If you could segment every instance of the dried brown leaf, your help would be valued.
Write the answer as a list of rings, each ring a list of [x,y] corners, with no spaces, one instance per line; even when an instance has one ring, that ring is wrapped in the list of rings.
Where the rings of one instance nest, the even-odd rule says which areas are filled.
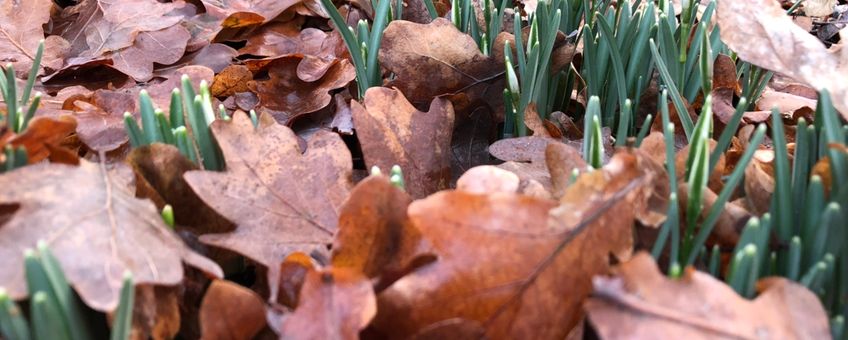
[[[265,316],[265,307],[261,297],[249,289],[229,281],[223,280],[214,280],[204,296],[200,309],[200,320],[202,339],[207,340],[242,339],[252,339],[266,325]]]
[[[591,289],[590,276],[606,272],[610,253],[626,258],[632,246],[631,230],[634,217],[633,201],[644,199],[638,189],[645,181],[635,165],[635,156],[620,153],[603,171],[597,171],[581,176],[559,204],[522,195],[498,193],[481,195],[458,191],[444,191],[413,203],[409,208],[410,219],[434,245],[439,260],[402,278],[379,296],[379,312],[374,327],[393,337],[410,336],[441,320],[457,318],[480,322],[486,330],[487,337],[494,339],[512,338],[563,339],[581,318],[580,305]]]
[[[281,332],[281,339],[329,339],[352,340],[359,339],[359,332],[368,325],[376,313],[377,304],[373,289],[370,282],[366,276],[352,269],[330,267],[321,270],[308,273],[300,294],[300,302],[297,309],[284,322]]]
[[[136,199],[132,192],[127,191],[124,183],[106,170],[104,165],[82,161],[78,167],[58,164],[42,164],[29,166],[0,176],[0,186],[7,189],[0,192],[0,206],[12,205],[16,211],[0,228],[0,265],[8,270],[0,271],[0,286],[6,287],[14,298],[21,298],[27,295],[23,272],[23,252],[25,248],[33,248],[39,240],[45,240],[58,259],[69,281],[88,305],[97,310],[105,311],[114,309],[117,305],[123,274],[127,270],[133,273],[135,282],[141,284],[176,285],[183,279],[183,262],[200,269],[213,276],[220,277],[222,273],[218,265],[192,251],[182,243],[178,236],[166,227],[154,205],[148,201]]]
[[[339,208],[351,188],[350,182],[352,163],[351,156],[341,139],[334,133],[319,131],[311,137],[305,151],[299,147],[297,136],[287,127],[276,124],[270,116],[263,115],[258,129],[245,114],[235,114],[231,121],[216,121],[210,127],[223,153],[226,164],[226,172],[190,171],[184,175],[185,179],[203,201],[222,215],[236,224],[237,228],[231,233],[202,235],[201,242],[235,251],[267,266],[272,280],[285,256],[294,251],[310,252],[330,243],[337,228]]]
[[[413,200],[408,195],[393,185],[383,176],[371,176],[359,183],[351,192],[341,209],[339,220],[339,227],[332,249],[332,266],[339,268],[350,268],[363,273],[370,278],[377,278],[385,274],[390,274],[402,271],[410,265],[414,259],[427,250],[420,233],[410,222],[406,213],[407,207]]]
[[[586,305],[590,321],[601,338],[608,339],[656,339],[660,338],[679,339],[756,339],[765,337],[779,339],[825,339],[830,337],[827,315],[815,294],[800,285],[781,278],[761,279],[762,293],[753,301],[745,299],[734,292],[729,286],[707,274],[688,268],[681,279],[669,279],[663,275],[648,253],[640,253],[631,260],[616,268],[616,276],[610,278],[598,277],[594,280],[595,292]]]
[[[375,166],[388,170],[394,165],[399,165],[403,171],[407,190],[413,198],[420,198],[448,187],[451,176],[450,167],[450,145],[454,119],[453,107],[449,101],[443,98],[437,98],[432,101],[429,112],[422,112],[415,109],[399,90],[380,87],[372,87],[366,91],[363,103],[351,102],[353,121],[367,167]]]
[[[756,65],[788,76],[817,89],[829,89],[834,106],[848,119],[848,84],[844,80],[844,75],[848,73],[848,55],[845,51],[840,55],[832,53],[815,37],[793,23],[791,19],[780,6],[778,2],[767,0],[739,1],[723,0],[718,2],[716,17],[721,28],[721,39],[741,58]],[[788,53],[786,48],[790,48],[792,52]]]

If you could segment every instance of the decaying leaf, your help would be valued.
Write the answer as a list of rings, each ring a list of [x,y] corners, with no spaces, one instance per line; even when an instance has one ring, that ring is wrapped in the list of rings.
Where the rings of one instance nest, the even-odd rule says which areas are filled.
[[[214,280],[207,291],[200,308],[200,320],[202,339],[213,340],[236,339],[251,339],[266,325],[265,316],[265,307],[261,297],[249,289],[229,281],[223,280]]]
[[[411,102],[419,108],[424,107],[434,98],[441,95],[464,92],[470,102],[480,101],[488,103],[492,110],[502,106],[503,75],[505,71],[503,61],[503,49],[493,48],[494,53],[501,55],[489,57],[482,54],[473,39],[460,31],[448,19],[438,18],[427,25],[406,21],[392,21],[385,30],[379,57],[381,65],[398,76],[389,84],[396,87],[408,97]]]
[[[134,198],[133,193],[127,191],[121,181],[112,177],[103,165],[82,161],[78,167],[59,164],[41,164],[29,166],[0,176],[0,206],[12,206],[16,213],[0,227],[0,266],[6,269],[0,272],[0,286],[6,287],[14,298],[22,298],[27,294],[23,271],[23,249],[35,247],[38,240],[44,240],[59,260],[69,281],[88,305],[97,310],[106,311],[116,308],[124,270],[129,270],[138,284],[174,285],[182,281],[183,275],[183,262],[198,268],[215,277],[222,276],[221,269],[214,263],[188,249],[174,232],[167,228],[152,203]]]
[[[347,60],[335,59],[327,70],[313,70],[305,74],[306,79],[314,79],[312,72],[322,72],[322,76],[312,81],[307,81],[300,77],[299,66],[304,57],[300,55],[292,55],[279,58],[266,65],[268,72],[269,80],[254,80],[249,83],[250,89],[259,96],[261,105],[268,109],[282,112],[286,118],[277,120],[287,121],[301,115],[319,110],[329,105],[332,98],[329,91],[340,88],[345,86],[355,78],[354,66]],[[283,92],[286,96],[280,96]]]
[[[166,204],[170,204],[173,209],[176,224],[185,227],[196,234],[215,233],[227,232],[233,229],[232,223],[218,214],[201,200],[184,179],[183,174],[189,171],[198,170],[198,165],[187,159],[175,146],[158,143],[132,149],[125,162],[129,163],[136,175],[136,193],[141,197],[149,198],[161,209]]]
[[[359,339],[359,332],[368,325],[376,313],[377,305],[373,289],[369,280],[359,272],[350,269],[329,267],[318,271],[311,271],[307,276],[300,294],[300,302],[294,313],[285,320],[281,332],[281,339],[331,339],[352,340]]]
[[[55,119],[48,117],[36,117],[29,124],[26,130],[10,139],[7,144],[17,147],[23,147],[27,150],[28,162],[32,164],[39,162],[49,157],[52,160],[58,157],[60,161],[67,160],[63,163],[75,165],[78,164],[78,158],[75,153],[69,150],[61,148],[59,145],[61,141],[74,131],[77,125],[73,118],[66,116],[62,116]],[[0,145],[5,144],[0,141]]]
[[[848,117],[848,84],[843,80],[848,72],[848,50],[843,50],[840,55],[831,52],[815,37],[793,23],[777,2],[766,0],[740,1],[723,0],[718,2],[716,16],[720,28],[722,41],[741,58],[758,66],[784,74],[817,89],[827,88],[832,95],[833,103],[846,119]],[[791,48],[791,53],[783,48]]]
[[[428,112],[422,112],[415,109],[399,90],[380,87],[374,87],[367,90],[362,104],[352,101],[351,106],[354,125],[361,145],[367,167],[376,166],[388,170],[394,165],[399,165],[403,171],[406,187],[412,197],[419,198],[448,187],[451,176],[450,169],[450,145],[454,119],[453,107],[448,100],[441,98],[433,99]]]
[[[215,121],[210,127],[222,150],[226,164],[226,172],[190,171],[183,175],[191,187],[206,204],[238,226],[233,232],[224,234],[209,234],[201,236],[201,242],[236,251],[266,266],[273,278],[285,256],[294,251],[310,252],[331,243],[338,224],[339,209],[350,190],[352,162],[350,154],[338,135],[324,131],[314,133],[304,151],[299,147],[297,137],[289,128],[278,124],[268,115],[263,115],[257,129],[245,114],[235,114],[230,121]]]
[[[26,75],[32,66],[40,40],[44,39],[44,31],[42,27],[50,21],[50,15],[53,2],[48,0],[31,0],[21,1],[5,0],[0,3],[0,64],[11,63],[19,75]],[[45,50],[41,65],[55,70],[62,67],[64,55],[68,48],[68,42],[57,36],[49,36],[45,41]]]
[[[435,323],[452,318],[461,318],[481,323],[491,339],[514,338],[559,339],[565,337],[581,318],[580,305],[591,290],[590,276],[606,272],[610,253],[626,259],[632,246],[633,202],[644,199],[640,189],[646,179],[636,168],[634,155],[623,153],[615,157],[607,168],[583,175],[558,203],[522,195],[500,193],[476,194],[459,191],[443,191],[411,204],[408,211],[411,221],[434,246],[438,260],[402,278],[380,294],[375,328],[393,337],[409,336]]]
[[[371,176],[362,181],[351,191],[350,195],[340,209],[339,226],[332,249],[332,265],[337,268],[351,268],[363,273],[370,278],[376,278],[386,274],[399,273],[408,267],[414,259],[427,250],[420,231],[411,224],[406,213],[408,205],[413,201],[407,194],[393,185],[383,176]]]
[[[747,300],[737,294],[727,285],[707,274],[688,268],[682,278],[673,281],[663,275],[648,253],[640,253],[631,260],[616,268],[616,276],[609,278],[595,277],[593,296],[587,302],[586,307],[592,324],[602,339],[656,339],[660,338],[677,339],[826,339],[831,337],[827,316],[816,295],[800,285],[781,278],[762,279],[758,284],[759,296],[753,300]]]
[[[124,128],[123,117],[124,112],[136,113],[136,95],[132,93],[123,91],[98,90],[91,97],[90,102],[79,100],[74,102],[74,117],[78,121],[77,132],[82,142],[95,151],[111,151],[128,142],[129,138]]]

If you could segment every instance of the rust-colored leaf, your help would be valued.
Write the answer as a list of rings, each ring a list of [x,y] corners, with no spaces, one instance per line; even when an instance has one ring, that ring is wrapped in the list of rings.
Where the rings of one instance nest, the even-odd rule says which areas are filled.
[[[202,335],[202,339],[209,340],[240,339],[252,339],[266,325],[265,316],[265,307],[261,297],[249,289],[229,281],[223,280],[214,280],[208,289],[203,299],[200,309],[200,323]]]
[[[434,323],[453,318],[460,318],[480,322],[486,330],[486,335],[493,339],[514,338],[563,339],[582,317],[580,309],[583,300],[591,291],[590,276],[606,272],[610,253],[625,259],[632,248],[631,230],[634,217],[633,202],[645,199],[641,189],[647,179],[639,172],[634,155],[623,153],[616,156],[607,168],[581,176],[559,203],[521,195],[498,193],[480,195],[459,191],[444,191],[412,203],[408,211],[411,220],[433,244],[439,260],[399,280],[379,296],[379,312],[374,327],[393,337],[410,336]]]
[[[407,190],[413,198],[420,198],[448,187],[451,176],[450,169],[450,145],[454,119],[453,107],[448,100],[441,98],[434,99],[428,112],[422,112],[415,109],[399,90],[380,87],[367,89],[363,103],[351,102],[353,120],[367,166],[377,166],[383,169],[389,169],[394,165],[399,165],[403,170]]]
[[[185,180],[183,176],[186,172],[200,169],[197,165],[189,160],[174,146],[158,143],[154,144],[132,149],[126,160],[136,173],[137,193],[142,197],[151,198],[160,210],[166,204],[170,204],[174,212],[175,222],[182,227],[187,227],[196,234],[231,232],[234,227],[231,222],[222,217],[201,200]]]
[[[299,66],[304,57],[300,55],[283,56],[267,65],[269,80],[254,80],[249,83],[250,89],[259,96],[261,105],[269,109],[283,112],[288,120],[303,114],[317,111],[329,105],[332,98],[329,91],[344,87],[355,78],[354,68],[349,61],[336,59],[320,78],[313,81],[303,80],[298,72]],[[312,73],[307,73],[304,78],[311,79]]]
[[[44,39],[44,31],[42,27],[49,22],[53,2],[48,0],[33,0],[19,1],[5,0],[0,3],[0,61],[4,65],[11,62],[18,74],[22,76],[28,73],[32,66],[40,40]],[[45,52],[40,65],[54,70],[62,67],[64,55],[68,48],[68,44],[63,38],[52,36],[45,39]]]
[[[825,339],[830,337],[827,315],[815,294],[800,285],[781,278],[763,279],[758,284],[761,294],[754,300],[747,300],[737,294],[727,285],[707,274],[688,268],[682,278],[674,280],[663,275],[648,253],[640,253],[631,260],[617,267],[615,276],[610,278],[598,277],[594,281],[594,293],[586,305],[590,321],[602,339],[662,339],[754,339],[766,337],[777,339]]]
[[[339,229],[333,245],[332,262],[334,267],[352,268],[363,273],[370,278],[376,278],[387,272],[399,272],[411,263],[413,259],[426,249],[422,242],[421,233],[410,222],[406,213],[407,206],[413,201],[408,195],[393,185],[383,176],[371,176],[362,181],[354,188],[342,207],[339,220]]]
[[[503,112],[495,109],[502,107],[503,76],[504,68],[503,48],[493,48],[495,56],[489,57],[482,54],[472,38],[458,30],[450,21],[443,18],[438,18],[428,24],[418,24],[407,21],[392,21],[385,30],[379,57],[381,65],[398,76],[389,84],[400,89],[416,107],[424,107],[437,96],[462,92],[469,97],[469,101],[487,103],[494,112]]]
[[[183,175],[191,187],[205,203],[236,224],[237,228],[231,233],[202,235],[201,242],[235,251],[266,266],[273,277],[286,255],[294,251],[310,252],[331,243],[338,224],[339,208],[350,190],[352,159],[345,145],[336,134],[324,131],[314,133],[304,151],[299,147],[297,136],[287,127],[276,124],[270,116],[264,114],[257,129],[245,114],[235,114],[231,121],[216,121],[210,127],[222,150],[226,164],[226,172],[190,171]]]
[[[73,165],[78,164],[78,157],[66,149],[63,151],[59,144],[64,139],[75,130],[77,124],[73,118],[66,116],[62,116],[55,119],[48,117],[35,117],[29,124],[26,130],[9,140],[9,144],[16,147],[23,146],[27,151],[28,161],[31,165],[52,156],[54,150],[58,153],[67,154],[72,157],[66,160]]]
[[[359,332],[368,325],[376,313],[377,305],[373,289],[367,277],[355,270],[333,267],[310,272],[307,276],[300,294],[300,302],[297,309],[284,322],[281,332],[281,339],[329,339],[352,340],[359,339]]]
[[[214,263],[188,249],[176,235],[166,227],[152,203],[134,198],[133,193],[126,190],[125,184],[106,170],[104,165],[82,161],[78,167],[59,164],[42,164],[29,166],[0,176],[0,206],[7,205],[17,206],[16,212],[0,227],[0,266],[9,270],[0,271],[0,286],[6,287],[14,298],[21,298],[27,295],[23,272],[23,252],[25,248],[33,248],[39,240],[45,240],[58,259],[69,281],[88,305],[97,310],[106,311],[116,308],[123,274],[127,269],[134,274],[135,282],[163,285],[175,285],[183,279],[183,262],[201,269],[213,276],[222,277],[221,269]]]
[[[138,81],[149,81],[153,76],[154,63],[168,65],[176,62],[183,57],[190,34],[185,28],[179,25],[174,25],[160,30],[137,33],[132,45],[109,54],[113,62],[112,67]]]
[[[249,91],[248,82],[253,79],[253,75],[247,67],[243,65],[230,65],[222,70],[219,74],[216,75],[210,87],[210,92],[212,96],[219,97],[228,97],[240,92],[245,92]]]
[[[74,102],[75,110],[74,117],[77,121],[77,132],[82,142],[95,151],[111,151],[128,142],[128,137],[123,124],[123,114],[127,112],[136,113],[136,95],[130,92],[103,90],[96,90],[89,102],[79,100]]]
[[[179,23],[183,17],[177,12],[182,5],[178,3],[163,3],[153,0],[83,0],[74,6],[65,8],[62,12],[62,17],[71,23],[62,30],[61,36],[70,42],[71,49],[69,55],[84,60],[96,60],[102,58],[112,58],[112,53],[134,46],[141,32],[150,32],[159,31],[173,26]],[[161,53],[172,54],[160,47],[156,51],[156,40],[164,37],[160,35],[149,37],[146,42],[140,44],[136,47]],[[178,60],[181,55],[172,61]]]

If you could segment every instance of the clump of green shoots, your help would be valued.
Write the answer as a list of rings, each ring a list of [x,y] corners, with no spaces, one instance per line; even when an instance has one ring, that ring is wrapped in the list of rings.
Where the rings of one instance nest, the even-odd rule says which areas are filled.
[[[638,1],[632,8],[629,2],[620,2],[613,10],[607,1],[592,3],[591,10],[586,12],[582,34],[584,49],[582,72],[588,95],[601,98],[600,109],[603,115],[599,117],[603,126],[616,127],[616,144],[620,146],[635,129],[635,120],[632,116],[632,107],[638,106],[643,91],[648,87],[653,69],[647,45],[647,41],[655,36],[657,31],[656,10],[652,1],[640,9]],[[627,100],[631,100],[630,106],[626,107]],[[589,2],[584,0],[586,7],[590,6]]]
[[[25,85],[22,90],[19,99],[14,67],[11,62],[0,68],[0,93],[6,106],[6,114],[0,117],[0,121],[4,121],[7,128],[14,133],[20,133],[24,131],[34,116],[41,100],[42,94],[37,92],[30,98],[38,73],[44,50],[44,41],[42,40],[39,44]],[[0,163],[0,173],[24,166],[28,163],[27,153],[24,147],[18,147],[6,146],[3,151],[3,159]]]
[[[774,109],[772,113],[772,137],[774,148],[775,187],[769,213],[759,218],[751,219],[746,226],[734,251],[734,256],[726,275],[731,286],[741,294],[749,297],[753,296],[755,282],[762,277],[778,275],[799,282],[817,294],[830,314],[833,336],[838,339],[844,336],[844,316],[848,310],[848,250],[845,240],[847,236],[844,222],[847,217],[843,207],[848,206],[848,155],[844,153],[847,127],[834,108],[828,90],[820,92],[814,123],[809,125],[803,118],[796,124],[794,161],[790,162],[784,132],[782,115]],[[833,178],[829,188],[819,175],[812,173],[816,163],[827,161]]]
[[[405,183],[402,170],[399,165],[393,165],[390,172],[389,177],[390,183],[402,190],[405,190]],[[377,165],[371,167],[371,175],[378,176],[382,175],[382,171]]]
[[[527,128],[524,122],[525,111],[530,103],[535,103],[540,117],[544,119],[550,112],[548,104],[556,93],[557,86],[550,86],[559,78],[551,79],[550,74],[550,66],[551,56],[562,16],[562,0],[547,1],[543,0],[538,2],[537,8],[530,19],[530,32],[526,43],[522,40],[520,15],[517,10],[514,25],[515,46],[517,58],[514,64],[512,59],[513,51],[508,41],[504,47],[505,64],[508,87],[504,90],[505,116],[504,137],[527,136]],[[515,67],[518,67],[518,74],[515,73]]]
[[[132,147],[138,147],[155,143],[162,143],[174,145],[189,159],[209,170],[224,170],[224,161],[219,147],[213,136],[209,127],[216,118],[216,114],[212,107],[211,98],[207,84],[203,81],[200,85],[200,92],[196,93],[188,77],[183,75],[181,89],[172,90],[168,119],[162,110],[155,108],[149,95],[144,89],[139,93],[139,102],[141,121],[140,127],[131,113],[125,113],[124,122]],[[219,119],[229,120],[225,110],[220,110]]]
[[[25,318],[21,309],[0,287],[0,335],[6,339],[27,340],[85,340],[93,338],[84,319],[84,311],[77,296],[73,292],[57,260],[49,250],[45,242],[38,242],[37,250],[25,250],[25,271],[28,290],[30,295],[29,320]],[[112,325],[111,340],[124,340],[129,338],[131,327],[134,293],[132,275],[125,273],[118,308]]]
[[[366,20],[359,20],[356,29],[348,26],[331,0],[321,0],[322,4],[330,15],[330,19],[339,31],[352,58],[355,69],[358,94],[358,98],[363,99],[365,92],[368,88],[382,85],[382,75],[378,59],[378,55],[384,30],[391,18],[390,8],[391,0],[374,0],[372,3],[375,10],[374,20],[370,28]],[[402,5],[398,5],[397,15],[399,19]]]
[[[451,21],[460,31],[470,35],[474,40],[484,55],[490,55],[492,47],[503,23],[504,12],[508,1],[501,0],[499,5],[495,5],[492,0],[483,0],[481,4],[485,27],[480,28],[477,18],[475,10],[471,0],[451,0]]]

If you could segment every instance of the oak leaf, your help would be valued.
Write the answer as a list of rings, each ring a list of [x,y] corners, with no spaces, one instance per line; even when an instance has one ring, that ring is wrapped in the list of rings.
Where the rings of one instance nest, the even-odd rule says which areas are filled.
[[[281,112],[284,117],[274,117],[281,121],[287,122],[300,115],[317,111],[329,105],[332,97],[329,91],[343,87],[355,79],[355,71],[353,66],[348,60],[335,59],[327,70],[309,70],[304,74],[299,73],[301,62],[305,58],[301,55],[289,55],[277,59],[264,66],[268,72],[269,80],[255,80],[248,83],[251,90],[259,96],[261,105],[270,110]],[[323,72],[321,77],[315,78],[315,72]],[[316,79],[313,81],[309,81],[305,79]],[[279,94],[286,93],[285,97]]]
[[[678,339],[756,339],[764,337],[778,339],[822,339],[831,338],[827,315],[816,295],[800,285],[781,278],[766,278],[758,282],[759,296],[751,301],[740,296],[727,285],[708,274],[687,268],[682,278],[674,280],[663,275],[648,253],[639,253],[631,260],[617,267],[615,277],[596,277],[594,281],[594,293],[586,305],[590,321],[602,339],[655,339],[659,338]]]
[[[742,59],[761,67],[784,74],[819,90],[827,88],[833,99],[834,106],[842,113],[843,117],[848,118],[848,84],[844,80],[844,75],[848,73],[848,49],[842,49],[841,55],[828,50],[817,38],[795,24],[778,3],[768,0],[738,1],[720,0],[716,8],[722,41]]]
[[[411,204],[408,213],[412,222],[433,245],[439,260],[402,278],[379,295],[378,314],[374,324],[376,328],[392,337],[406,337],[442,320],[460,318],[481,323],[486,330],[487,337],[493,339],[514,338],[563,339],[582,317],[580,308],[584,298],[591,292],[591,276],[606,272],[610,254],[627,259],[632,245],[631,229],[635,215],[633,204],[646,198],[643,187],[647,179],[636,166],[636,156],[623,153],[616,156],[606,168],[581,176],[559,203],[515,194],[496,193],[480,195],[459,191],[443,191]]]
[[[137,284],[176,285],[183,279],[183,263],[199,268],[211,276],[219,277],[223,275],[217,264],[191,251],[178,236],[166,227],[154,205],[148,201],[136,199],[133,193],[126,190],[125,185],[101,164],[81,160],[79,167],[57,164],[37,164],[0,175],[0,207],[10,207],[14,214],[0,226],[0,266],[9,270],[0,271],[0,286],[6,287],[14,298],[23,298],[26,294],[23,259],[24,249],[34,247],[38,240],[45,240],[58,259],[69,281],[86,304],[97,310],[106,311],[114,309],[117,305],[124,271],[131,271]]]
[[[28,73],[32,66],[40,40],[44,39],[44,31],[42,26],[49,22],[53,2],[48,0],[31,0],[23,1],[5,0],[0,3],[0,64],[12,63],[17,73],[22,76]],[[68,49],[68,44],[63,38],[52,36],[45,39],[45,48],[41,65],[54,70],[62,67],[64,55]]]
[[[448,187],[451,176],[450,167],[450,146],[454,120],[453,107],[449,101],[443,98],[437,98],[432,101],[428,112],[418,111],[404,96],[399,90],[380,87],[373,87],[367,90],[362,103],[351,101],[353,121],[367,167],[376,166],[382,169],[388,169],[398,164],[403,170],[407,190],[413,198],[420,198]]]
[[[281,332],[281,339],[333,339],[352,340],[359,339],[359,332],[367,326],[376,313],[377,304],[372,285],[366,276],[352,269],[330,267],[308,273],[300,293],[300,301],[297,308],[284,322]]]
[[[448,19],[438,18],[428,24],[419,24],[407,21],[392,21],[385,29],[379,56],[381,66],[397,76],[390,84],[408,96],[409,100],[419,108],[424,107],[434,98],[440,95],[462,93],[467,96],[467,101],[488,103],[493,112],[502,107],[504,66],[503,49],[492,48],[494,55],[490,57],[481,53],[475,41],[468,35],[461,32]],[[452,43],[445,44],[446,40]]]
[[[265,308],[262,298],[251,290],[229,281],[223,280],[215,280],[211,284],[204,297],[199,311],[200,325],[203,339],[215,340],[222,339],[252,339],[266,325],[265,316]]]
[[[412,225],[406,212],[412,200],[407,194],[390,183],[386,176],[371,176],[358,183],[340,209],[339,226],[332,248],[332,265],[337,268],[350,268],[363,273],[370,278],[394,279],[387,276],[398,275],[409,270],[415,260],[429,251],[429,246],[423,239],[420,231]]]
[[[207,234],[200,237],[202,242],[238,252],[269,268],[271,282],[275,282],[279,265],[289,253],[296,251],[310,252],[331,243],[338,224],[339,209],[351,188],[352,159],[343,141],[335,133],[320,131],[311,137],[305,150],[300,149],[297,136],[287,127],[277,124],[269,115],[263,115],[257,128],[244,113],[233,115],[232,121],[215,121],[210,127],[224,155],[226,166],[225,172],[201,171],[190,171],[183,175],[191,187],[206,204],[238,226],[233,232],[221,234]]]

